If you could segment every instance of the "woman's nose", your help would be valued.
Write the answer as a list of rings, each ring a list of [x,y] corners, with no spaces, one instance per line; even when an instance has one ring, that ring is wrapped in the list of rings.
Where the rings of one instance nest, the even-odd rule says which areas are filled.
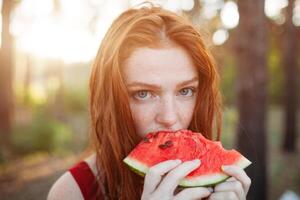
[[[162,99],[159,107],[158,108],[156,118],[157,123],[161,124],[165,128],[172,128],[173,125],[176,124],[177,120],[177,115],[176,104],[173,98],[166,98],[166,99]]]

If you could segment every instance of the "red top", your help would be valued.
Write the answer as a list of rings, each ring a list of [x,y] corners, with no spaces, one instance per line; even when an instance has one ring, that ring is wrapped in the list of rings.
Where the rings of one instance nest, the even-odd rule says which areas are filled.
[[[102,193],[101,192],[98,196],[97,193],[98,187],[98,183],[92,171],[88,165],[85,161],[82,161],[80,162],[68,170],[71,173],[78,185],[85,200],[103,200],[105,199]]]

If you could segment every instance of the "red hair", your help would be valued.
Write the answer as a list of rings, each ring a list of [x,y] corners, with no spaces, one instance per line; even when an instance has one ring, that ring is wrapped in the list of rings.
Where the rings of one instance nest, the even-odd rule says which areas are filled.
[[[129,9],[122,14],[115,20],[106,34],[102,42],[93,65],[90,81],[90,101],[91,131],[91,141],[96,154],[96,161],[98,169],[105,181],[109,198],[114,199],[124,199],[128,200],[137,199],[141,197],[143,186],[143,178],[140,177],[129,171],[122,161],[127,155],[141,139],[136,133],[130,110],[127,90],[122,75],[122,67],[127,59],[135,49],[141,47],[158,48],[162,48],[168,45],[176,45],[185,49],[191,57],[199,75],[199,89],[196,106],[194,111],[193,116],[189,129],[201,133],[209,139],[213,139],[213,127],[215,123],[217,139],[220,140],[221,122],[221,100],[218,87],[219,77],[212,58],[208,50],[205,46],[199,33],[187,20],[173,13],[158,7],[144,7],[139,9]]]

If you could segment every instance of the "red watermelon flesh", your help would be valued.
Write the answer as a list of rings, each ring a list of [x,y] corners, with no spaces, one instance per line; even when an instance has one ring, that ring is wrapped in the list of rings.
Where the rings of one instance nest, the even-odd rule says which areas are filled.
[[[164,131],[149,133],[130,153],[123,161],[134,171],[139,174],[142,175],[146,174],[150,167],[163,161],[170,160],[179,159],[183,161],[187,161],[197,159],[201,159],[201,165],[189,174],[181,181],[179,185],[185,187],[208,186],[217,184],[225,180],[230,177],[221,170],[221,165],[236,165],[243,169],[250,165],[252,162],[235,150],[227,150],[223,148],[221,143],[217,141],[212,141],[205,138],[202,134],[190,131],[191,130],[180,130],[175,132],[169,131]]]

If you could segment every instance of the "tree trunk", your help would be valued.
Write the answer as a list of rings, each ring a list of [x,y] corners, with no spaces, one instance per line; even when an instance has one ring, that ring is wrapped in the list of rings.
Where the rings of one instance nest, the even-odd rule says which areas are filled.
[[[9,32],[10,14],[11,9],[12,5],[12,0],[3,0],[2,5],[2,30],[1,39],[2,45],[1,43],[0,58],[0,95],[1,99],[0,104],[0,137],[1,139],[0,146],[1,153],[6,159],[9,155],[10,143],[9,137],[10,138],[12,122],[13,103],[12,80],[13,69],[12,64],[12,38]]]
[[[266,129],[265,125],[266,117],[266,96],[267,92],[266,88],[267,76],[267,62],[266,58],[267,38],[267,32],[266,19],[264,13],[264,1],[260,0],[243,0],[238,2],[238,7],[240,16],[239,25],[236,31],[236,40],[237,70],[237,83],[236,87],[237,91],[237,102],[239,117],[239,125],[237,128],[237,147],[241,152],[244,155],[254,163],[246,169],[246,172],[251,179],[252,183],[247,199],[262,199],[266,200],[268,198],[267,193],[267,173],[266,168],[267,148]]]
[[[282,63],[284,70],[284,82],[285,94],[284,98],[285,116],[285,124],[283,144],[283,151],[290,152],[295,152],[296,150],[297,135],[296,134],[296,124],[297,102],[297,87],[297,79],[299,75],[299,72],[297,72],[297,31],[295,26],[294,26],[292,21],[294,0],[290,0],[286,12],[286,21],[284,25],[284,29],[282,43]]]
[[[26,106],[30,104],[30,87],[32,79],[32,67],[33,67],[32,63],[32,59],[30,55],[31,54],[26,54],[26,68],[24,81],[23,88],[23,104]]]

